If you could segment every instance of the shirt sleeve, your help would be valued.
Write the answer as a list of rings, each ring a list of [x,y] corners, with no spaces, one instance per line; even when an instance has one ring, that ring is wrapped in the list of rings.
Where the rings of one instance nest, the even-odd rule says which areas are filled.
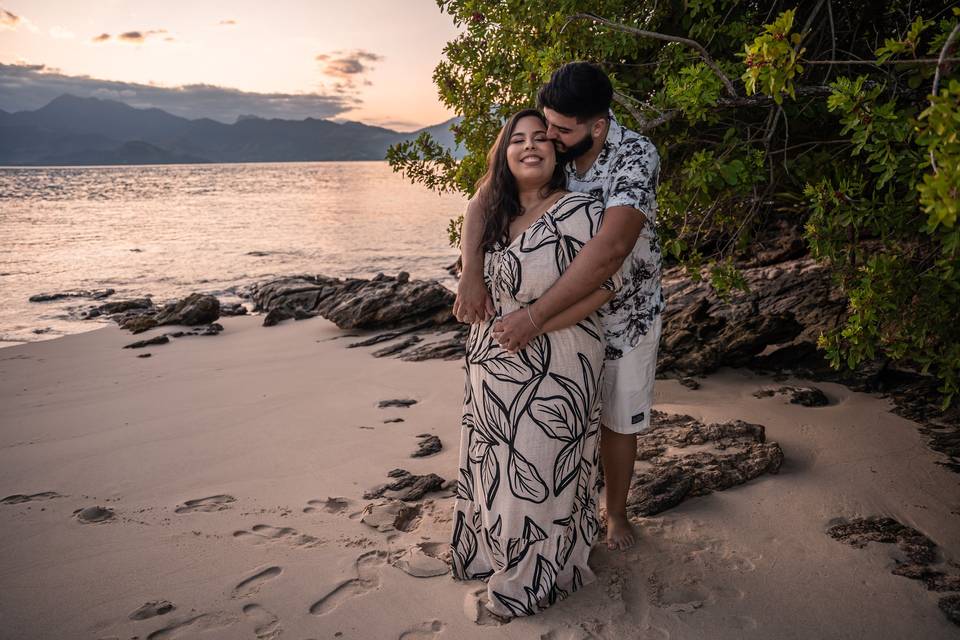
[[[595,236],[601,225],[604,209],[602,202],[588,195],[578,195],[569,198],[562,210],[556,216],[557,229],[560,237],[557,247],[557,261],[561,273],[566,269],[587,242]],[[622,266],[600,286],[601,288],[615,293],[623,286]]]
[[[654,224],[657,212],[656,192],[659,175],[659,155],[653,143],[648,138],[641,138],[624,144],[610,171],[610,188],[606,204],[608,208],[616,206],[625,206],[634,208],[645,214],[650,224]]]

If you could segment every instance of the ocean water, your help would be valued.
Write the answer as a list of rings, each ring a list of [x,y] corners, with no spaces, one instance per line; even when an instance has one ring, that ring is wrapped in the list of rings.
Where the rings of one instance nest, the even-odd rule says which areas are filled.
[[[45,303],[28,302],[31,295],[71,290],[116,289],[110,301],[152,295],[156,303],[198,292],[213,293],[225,301],[236,300],[227,289],[280,275],[303,273],[363,277],[408,271],[412,278],[436,279],[451,288],[455,283],[446,270],[458,254],[448,243],[446,228],[450,219],[462,213],[466,200],[458,195],[438,195],[393,173],[385,162],[310,163],[285,163],[111,167],[0,168],[0,347],[99,328],[106,320],[77,320],[77,311],[101,302],[76,297]]]

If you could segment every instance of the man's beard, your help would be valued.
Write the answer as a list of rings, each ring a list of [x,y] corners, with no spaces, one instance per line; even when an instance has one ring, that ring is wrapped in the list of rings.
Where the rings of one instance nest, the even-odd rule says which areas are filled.
[[[558,162],[564,164],[570,162],[583,155],[593,147],[593,138],[588,132],[583,139],[561,151],[558,150],[557,157]]]

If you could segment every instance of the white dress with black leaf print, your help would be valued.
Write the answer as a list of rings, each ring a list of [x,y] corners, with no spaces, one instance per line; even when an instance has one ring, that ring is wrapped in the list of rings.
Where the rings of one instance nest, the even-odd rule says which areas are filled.
[[[602,479],[599,472],[600,397],[605,343],[596,313],[576,325],[539,336],[514,356],[501,349],[490,334],[495,319],[471,325],[467,344],[465,401],[462,418],[459,471],[452,540],[453,574],[456,579],[481,579],[488,583],[489,609],[502,616],[532,615],[596,579],[586,561],[599,530],[597,511]],[[534,302],[556,281],[600,225],[604,206],[591,196],[571,192],[557,202],[510,245],[485,254],[484,276],[499,317]],[[620,287],[618,275],[603,286],[612,291]]]

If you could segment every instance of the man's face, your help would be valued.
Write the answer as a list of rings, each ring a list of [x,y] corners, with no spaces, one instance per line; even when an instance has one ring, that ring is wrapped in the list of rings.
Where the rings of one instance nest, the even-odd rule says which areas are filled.
[[[599,119],[593,119],[582,122],[578,122],[576,117],[567,116],[549,108],[544,108],[544,114],[548,122],[547,135],[548,139],[552,140],[556,146],[558,154],[558,161],[569,162],[589,151],[594,146],[594,138],[591,132]]]

